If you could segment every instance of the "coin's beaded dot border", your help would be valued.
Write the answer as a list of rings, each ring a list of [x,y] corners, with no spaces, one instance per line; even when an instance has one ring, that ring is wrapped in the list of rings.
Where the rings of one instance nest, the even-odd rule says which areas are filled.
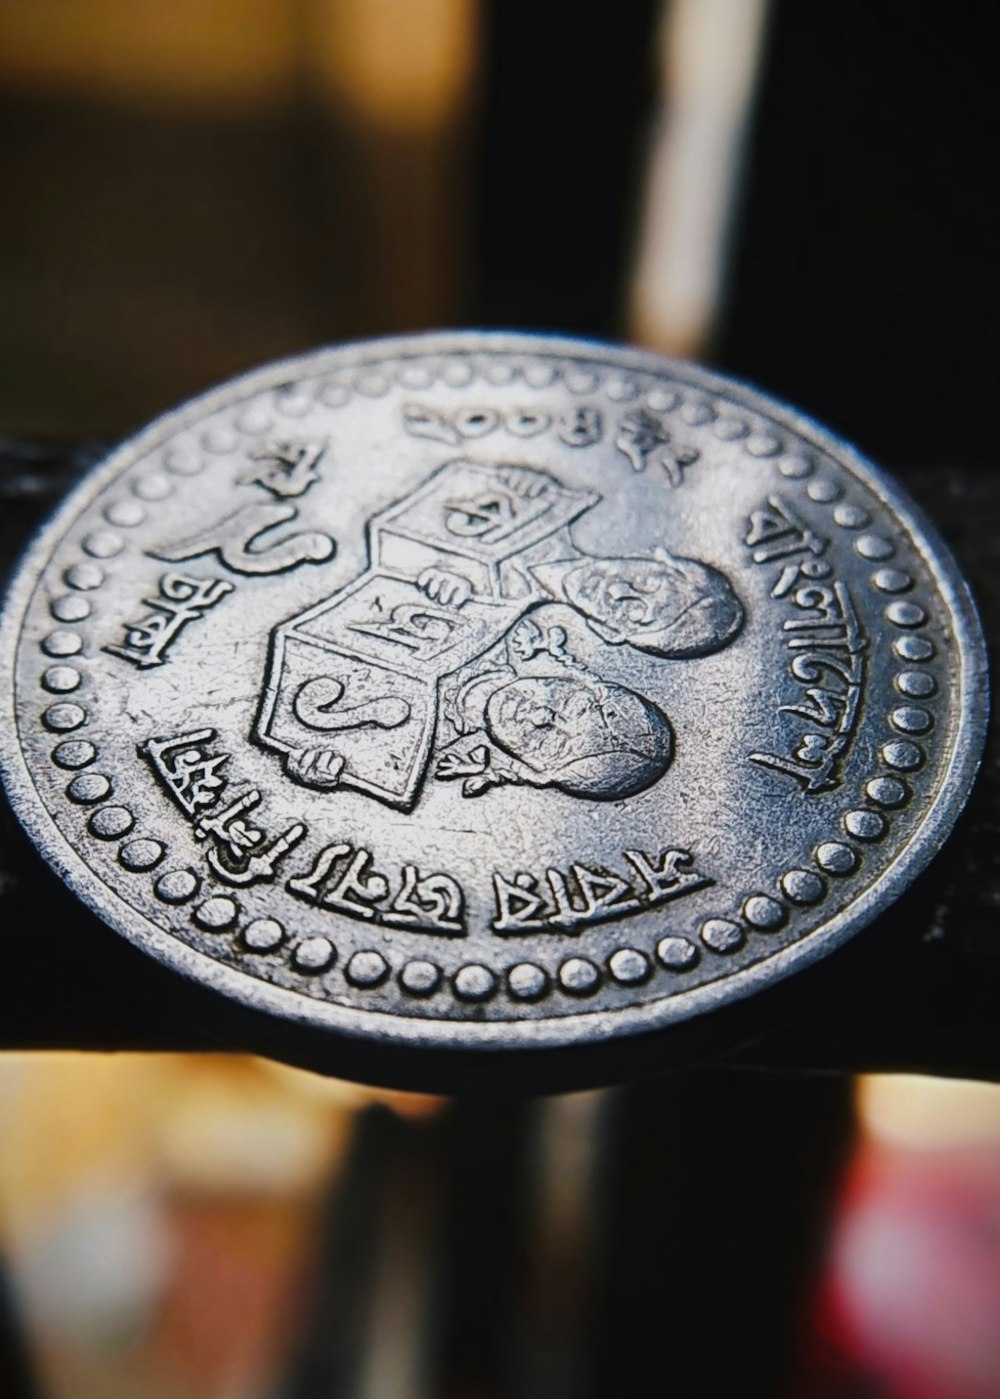
[[[653,970],[650,958],[644,953],[632,947],[621,947],[608,958],[608,969],[611,976],[618,984],[628,986],[639,985],[649,980]]]
[[[705,427],[757,460],[770,460],[788,482],[801,482],[810,501],[831,507],[833,523],[852,533],[854,553],[875,566],[868,583],[885,602],[884,619],[902,632],[891,648],[903,667],[893,680],[901,699],[929,701],[938,690],[933,674],[913,668],[937,654],[933,641],[918,634],[929,618],[925,607],[909,596],[915,579],[889,564],[896,546],[883,535],[868,531],[871,512],[845,498],[842,483],[817,475],[813,455],[787,444],[751,410],[745,417],[697,392],[686,392],[641,373],[602,370],[580,362],[482,358],[473,353],[417,362],[404,359],[374,368],[369,365],[273,390],[267,404],[257,402],[237,407],[230,422],[211,422],[201,432],[198,449],[170,444],[161,453],[162,470],[144,468],[129,481],[130,494],[105,504],[100,522],[79,543],[84,559],[65,568],[62,579],[70,591],[49,602],[55,621],[70,625],[87,620],[94,610],[90,597],[108,580],[102,561],[116,558],[127,545],[119,531],[135,528],[147,518],[146,504],[166,500],[180,481],[203,473],[211,458],[229,455],[238,447],[241,434],[258,436],[278,426],[281,418],[302,418],[316,405],[343,407],[355,393],[371,399],[386,395],[395,381],[409,389],[429,388],[437,381],[461,390],[478,376],[499,386],[521,377],[533,390],[548,387],[558,378],[577,396],[603,392],[616,404],[639,401],[655,413],[675,412],[688,427]],[[749,891],[736,914],[703,918],[697,939],[709,952],[728,957],[744,947],[748,933],[772,934],[784,928],[793,909],[817,904],[827,894],[826,878],[846,878],[863,866],[861,846],[882,840],[889,830],[889,813],[905,808],[914,793],[903,777],[925,765],[927,755],[915,739],[932,731],[935,717],[923,704],[901,703],[888,715],[891,732],[878,755],[887,772],[869,778],[863,791],[869,805],[853,807],[840,817],[845,836],[821,842],[813,852],[814,869],[795,868],[782,874],[775,892]],[[160,840],[133,835],[134,813],[123,805],[95,805],[114,795],[111,778],[90,768],[98,752],[86,739],[56,745],[51,754],[56,765],[76,772],[65,791],[69,800],[90,810],[87,828],[102,840],[121,839],[117,862],[130,873],[151,872],[155,897],[170,905],[192,904],[191,920],[206,933],[233,932],[244,950],[263,956],[287,948],[291,966],[309,977],[332,970],[339,952],[327,936],[306,934],[292,942],[278,920],[258,917],[240,927],[240,904],[226,893],[212,893],[192,868],[163,869],[169,848]],[[476,962],[463,965],[449,979],[454,996],[471,1004],[492,999],[503,981],[512,1000],[536,1001],[556,988],[578,1000],[593,995],[607,980],[627,988],[648,981],[656,968],[675,974],[693,968],[701,958],[698,943],[674,933],[659,937],[654,956],[628,945],[612,952],[603,971],[586,957],[566,956],[553,975],[533,962],[519,962],[501,973]],[[410,957],[398,968],[398,983],[412,997],[431,997],[447,984],[444,969],[424,957]],[[354,952],[343,969],[344,978],[357,989],[382,987],[393,971],[383,954],[371,949]],[[77,702],[58,698],[42,712],[42,723],[54,736],[72,733],[90,723],[88,711]],[[46,668],[40,683],[53,697],[75,693],[84,679],[76,667],[64,663]],[[39,642],[44,656],[62,661],[84,651],[79,635],[57,628]]]
[[[530,962],[521,962],[510,968],[507,973],[507,982],[509,991],[512,997],[518,1000],[531,1002],[539,1000],[547,994],[551,987],[551,979],[544,969]]]
[[[318,935],[307,937],[295,945],[292,952],[292,962],[296,969],[307,974],[315,974],[327,971],[336,960],[337,952],[332,942],[325,936]]]
[[[140,837],[122,844],[118,852],[118,861],[125,868],[134,872],[142,872],[155,868],[162,860],[166,852],[165,847],[161,842],[153,839]]]
[[[274,951],[282,945],[286,936],[285,928],[279,920],[268,917],[253,919],[241,929],[241,939],[248,950],[260,953],[268,953]]]
[[[564,991],[570,995],[577,997],[588,997],[596,993],[602,982],[601,970],[588,958],[575,955],[567,958],[561,963],[558,972],[558,981]]]
[[[202,881],[200,876],[192,869],[188,867],[169,870],[158,876],[153,885],[155,895],[162,901],[172,905],[181,905],[187,903],[199,892]]]
[[[390,968],[382,954],[374,950],[359,950],[352,954],[344,970],[345,979],[354,986],[367,988],[381,985],[389,975]]]
[[[852,548],[859,557],[876,565],[869,577],[869,585],[878,597],[892,599],[884,604],[883,617],[893,626],[906,632],[893,642],[892,652],[904,668],[893,677],[893,686],[903,699],[929,701],[937,692],[937,682],[931,673],[910,668],[916,663],[932,660],[937,651],[931,639],[914,634],[928,621],[928,612],[918,601],[898,596],[912,591],[916,580],[905,570],[885,564],[897,553],[894,543],[884,535],[868,532],[855,536]],[[913,797],[912,789],[898,774],[915,772],[926,764],[926,751],[914,740],[934,729],[935,715],[921,704],[898,704],[887,714],[891,735],[879,750],[880,763],[893,775],[876,775],[868,780],[864,790],[870,806],[852,808],[840,818],[846,836],[865,845],[881,841],[889,831],[887,812],[903,809]],[[705,918],[699,930],[700,941],[711,951],[724,956],[739,951],[746,941],[746,931],[769,932],[784,926],[788,913],[781,900],[753,892],[744,898],[738,914]],[[781,455],[775,466],[787,480],[807,482],[804,492],[813,503],[832,506],[832,519],[840,528],[854,532],[869,526],[871,512],[845,499],[841,483],[815,477],[816,466],[810,455]],[[813,853],[813,861],[823,875],[842,879],[858,871],[864,862],[861,848],[841,838],[822,842]],[[789,871],[778,879],[779,892],[792,904],[813,903],[825,896],[825,883],[811,872]],[[815,886],[798,882],[804,874],[822,886],[814,898],[802,897],[802,892]]]
[[[491,968],[479,963],[469,963],[459,968],[452,978],[452,983],[455,994],[460,1000],[471,1002],[483,1002],[493,997],[497,988],[497,978]]]
[[[106,798],[113,793],[113,785],[111,779],[102,773],[82,773],[73,779],[67,787],[66,793],[70,800],[78,805],[91,805]]]
[[[404,963],[399,973],[399,981],[402,988],[411,995],[425,997],[432,995],[438,990],[442,980],[440,968],[430,960],[422,958],[413,958]]]

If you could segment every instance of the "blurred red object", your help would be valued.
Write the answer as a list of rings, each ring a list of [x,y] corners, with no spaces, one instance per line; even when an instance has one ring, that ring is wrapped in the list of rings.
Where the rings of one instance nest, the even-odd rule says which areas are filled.
[[[1000,1394],[1000,1143],[916,1149],[862,1140],[845,1182],[829,1248],[827,1265],[811,1315],[810,1333],[793,1399],[997,1399]]]

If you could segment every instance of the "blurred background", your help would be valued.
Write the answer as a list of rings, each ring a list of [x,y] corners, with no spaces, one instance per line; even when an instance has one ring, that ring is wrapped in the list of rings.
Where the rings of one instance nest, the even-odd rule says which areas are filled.
[[[908,4],[881,0],[633,0],[616,6],[486,0],[4,0],[0,23],[0,436],[112,441],[192,392],[268,359],[344,338],[459,324],[538,328],[625,339],[714,363],[810,410],[907,480],[932,466],[987,473],[996,463],[996,58],[987,3]],[[773,1399],[996,1399],[1000,1394],[1000,1091],[992,1085],[885,1076],[857,1080],[702,1069],[639,1088],[527,1103],[451,1102],[368,1092],[246,1057],[0,1054],[0,1397],[8,1399],[637,1399],[668,1394]]]

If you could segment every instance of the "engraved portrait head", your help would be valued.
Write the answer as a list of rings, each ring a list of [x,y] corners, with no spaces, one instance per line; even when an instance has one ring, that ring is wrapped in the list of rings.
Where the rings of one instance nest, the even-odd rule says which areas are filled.
[[[725,577],[718,570],[690,559],[672,558],[662,549],[653,556],[604,559],[586,558],[535,567],[534,574],[556,597],[561,597],[585,617],[593,630],[611,644],[627,644],[656,656],[678,659],[701,656],[721,648],[736,635],[743,623],[743,609]]]
[[[665,773],[672,751],[670,724],[657,706],[626,687],[576,675],[551,675],[517,679],[492,693],[485,709],[485,730],[502,751],[521,761],[540,785],[553,785],[574,796],[617,800],[643,791]]]

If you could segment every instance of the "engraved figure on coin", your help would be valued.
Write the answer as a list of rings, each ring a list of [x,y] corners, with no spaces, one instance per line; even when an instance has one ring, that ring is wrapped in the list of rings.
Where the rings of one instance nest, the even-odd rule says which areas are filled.
[[[509,782],[556,789],[592,800],[616,800],[642,791],[663,776],[673,756],[673,737],[668,718],[651,699],[600,674],[603,649],[624,646],[663,660],[696,658],[726,647],[743,625],[744,611],[725,575],[707,564],[658,549],[652,554],[605,558],[583,552],[573,537],[572,525],[600,503],[599,493],[568,487],[539,467],[458,459],[446,462],[416,489],[369,520],[369,567],[354,581],[274,630],[256,736],[263,745],[283,753],[291,778],[318,789],[353,788],[397,808],[410,809],[429,770],[438,781],[460,780],[466,797]]]

